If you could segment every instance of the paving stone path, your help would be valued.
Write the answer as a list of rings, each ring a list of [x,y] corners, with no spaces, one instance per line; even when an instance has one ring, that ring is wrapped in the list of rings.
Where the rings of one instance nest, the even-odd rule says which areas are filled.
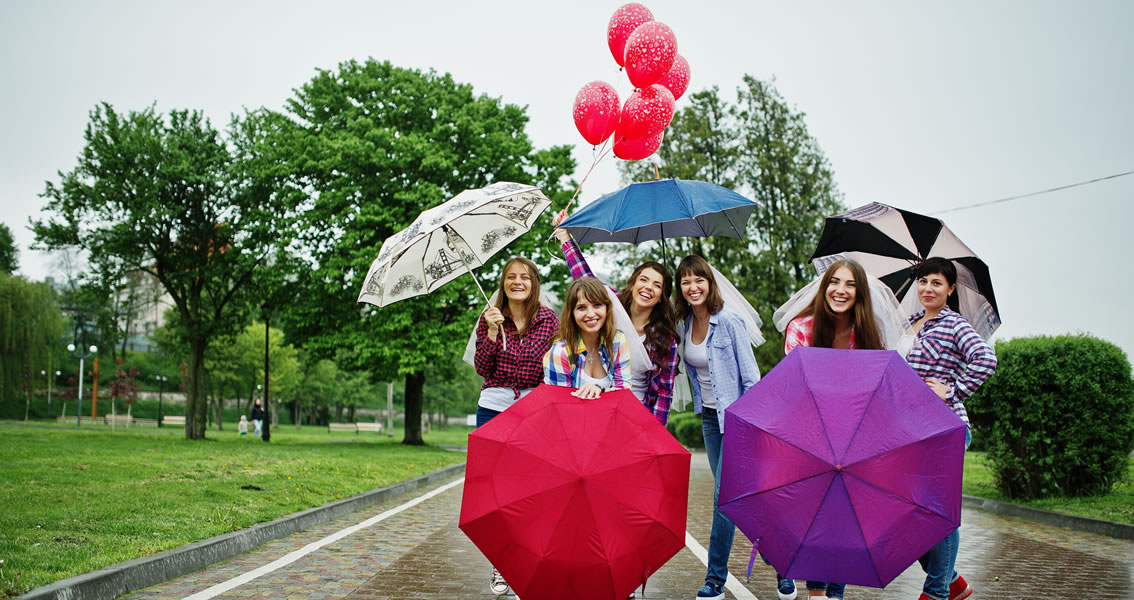
[[[457,485],[428,500],[327,545],[283,567],[214,596],[219,599],[298,600],[494,599],[488,588],[489,563],[457,527],[462,487]],[[1134,597],[1134,542],[1094,535],[968,509],[963,511],[958,569],[977,590],[972,599],[995,598],[1001,600],[1083,598],[1098,600]],[[260,547],[235,558],[178,579],[130,594],[130,600],[166,600],[187,598],[277,560],[309,544],[385,512],[427,492],[420,489],[353,514]],[[687,546],[649,580],[644,596],[639,589],[638,598],[691,600],[702,583],[705,566]],[[712,481],[704,453],[694,454],[691,472],[688,531],[703,546],[708,545]],[[749,583],[743,583],[751,544],[738,532],[730,560],[730,573],[740,576],[740,596],[729,591],[725,598],[775,600],[774,573],[758,560]],[[847,600],[917,599],[924,576],[915,563],[884,590],[852,586],[847,588]],[[807,595],[800,581],[799,600]]]

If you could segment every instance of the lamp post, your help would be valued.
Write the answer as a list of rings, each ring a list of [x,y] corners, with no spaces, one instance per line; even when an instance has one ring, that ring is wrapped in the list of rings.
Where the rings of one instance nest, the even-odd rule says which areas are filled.
[[[91,345],[88,352],[84,353],[80,352],[76,352],[77,347],[73,343],[66,346],[69,352],[80,360],[79,375],[78,404],[76,416],[77,416],[77,426],[81,426],[82,402],[84,359],[96,354],[98,350],[95,345]]]
[[[52,378],[50,374],[47,370],[41,370],[41,375],[44,375],[48,385],[48,416],[50,417],[52,413]],[[61,373],[57,369],[54,373],[55,377],[58,377]]]
[[[164,382],[168,380],[168,377],[161,375],[155,375],[155,379],[159,382],[159,402],[158,425],[159,428],[163,427],[162,397],[164,386]]]

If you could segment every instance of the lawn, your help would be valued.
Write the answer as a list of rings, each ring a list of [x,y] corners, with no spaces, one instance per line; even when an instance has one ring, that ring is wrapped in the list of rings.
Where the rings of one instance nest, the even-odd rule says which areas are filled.
[[[965,461],[963,491],[964,494],[1018,504],[1035,508],[1098,519],[1134,524],[1134,458],[1130,459],[1126,480],[1115,485],[1111,494],[1102,497],[1054,498],[1030,501],[1022,501],[1008,498],[997,490],[991,463],[983,452],[967,452]]]
[[[273,430],[271,443],[230,431],[208,432],[206,441],[187,442],[181,428],[110,430],[104,426],[63,429],[2,425],[0,436],[0,549],[0,598],[6,598],[60,579],[235,530],[414,477],[463,461],[464,453],[446,451],[437,446],[465,446],[469,428],[455,427],[426,434],[426,447],[403,447],[399,430],[393,438],[374,434],[328,433],[326,428],[284,426]]]

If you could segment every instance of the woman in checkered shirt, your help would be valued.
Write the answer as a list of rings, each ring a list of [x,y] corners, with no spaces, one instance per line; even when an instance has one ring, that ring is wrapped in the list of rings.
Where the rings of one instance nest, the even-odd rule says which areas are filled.
[[[956,310],[956,267],[951,261],[934,256],[921,263],[915,273],[918,298],[924,309],[910,317],[909,321],[916,332],[916,341],[906,358],[911,367],[922,377],[933,392],[953,409],[956,414],[968,425],[964,402],[995,370],[997,362],[993,349]],[[927,575],[920,600],[961,600],[972,595],[973,590],[955,570],[960,534],[955,530],[918,560]],[[966,429],[966,449],[971,439],[971,433]]]

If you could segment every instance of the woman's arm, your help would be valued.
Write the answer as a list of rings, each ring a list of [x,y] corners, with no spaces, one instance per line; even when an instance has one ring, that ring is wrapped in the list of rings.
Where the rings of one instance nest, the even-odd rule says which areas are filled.
[[[738,316],[731,316],[724,320],[726,326],[733,341],[733,348],[737,363],[740,382],[740,390],[741,396],[757,383],[760,378],[760,372],[751,347],[751,340],[742,319]]]
[[[784,354],[786,356],[795,348],[801,346],[809,346],[810,344],[808,337],[803,330],[800,317],[790,321],[785,331]]]
[[[517,356],[517,371],[516,384],[519,389],[525,389],[537,386],[544,381],[545,375],[543,361],[551,345],[551,340],[559,329],[558,317],[551,310],[541,306],[537,314],[538,320],[530,325],[525,335],[524,343],[516,343],[510,348],[516,348]]]
[[[503,330],[501,329],[496,340],[490,340],[487,334],[488,326],[483,315],[480,315],[476,330],[476,348],[474,356],[474,364],[476,372],[482,377],[487,378],[491,377],[495,372],[498,356],[500,352]]]
[[[997,359],[993,349],[975,330],[967,320],[958,319],[953,329],[954,342],[958,351],[964,355],[964,372],[958,374],[953,381],[946,398],[947,403],[964,402],[994,373],[997,366]]]
[[[655,398],[655,402],[651,408],[654,417],[663,426],[667,425],[672,400],[674,384],[677,374],[679,358],[678,343],[674,338],[671,342],[670,352],[665,357],[661,366],[656,371],[650,382],[650,391]]]
[[[629,350],[628,343],[624,334],[620,331],[616,331],[613,341],[614,356],[611,362],[611,373],[612,385],[611,390],[615,390],[630,389],[631,371]]]
[[[544,374],[544,383],[565,387],[573,387],[572,368],[565,343],[561,341],[555,343],[543,358]]]

